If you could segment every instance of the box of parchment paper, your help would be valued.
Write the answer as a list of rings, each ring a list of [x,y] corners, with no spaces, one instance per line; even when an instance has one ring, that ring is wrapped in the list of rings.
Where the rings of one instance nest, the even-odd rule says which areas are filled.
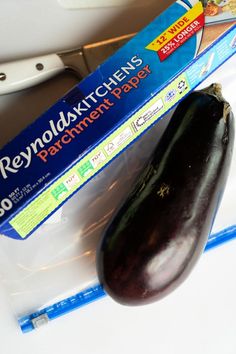
[[[236,33],[235,10],[230,4],[220,7],[214,2],[178,0],[92,73],[57,102],[31,125],[0,150],[0,234],[17,239],[25,239],[70,198],[77,191],[162,117],[209,75],[236,52]]]

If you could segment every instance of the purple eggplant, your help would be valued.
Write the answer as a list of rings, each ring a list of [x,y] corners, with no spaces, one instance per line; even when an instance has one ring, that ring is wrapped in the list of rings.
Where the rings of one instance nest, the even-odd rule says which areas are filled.
[[[179,104],[151,159],[127,199],[116,214],[106,230],[97,253],[97,268],[100,281],[106,291],[113,299],[122,304],[129,305],[140,305],[153,302],[162,298],[174,290],[186,279],[204,250],[226,183],[232,156],[234,139],[234,118],[229,103],[224,100],[221,93],[221,85],[213,84],[206,89],[192,93]]]

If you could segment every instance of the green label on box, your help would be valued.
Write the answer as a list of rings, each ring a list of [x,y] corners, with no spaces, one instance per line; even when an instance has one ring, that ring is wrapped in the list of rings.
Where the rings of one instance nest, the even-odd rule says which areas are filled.
[[[94,169],[90,161],[88,161],[82,165],[78,170],[78,171],[82,178],[83,177],[84,177],[90,173]]]
[[[68,192],[68,190],[64,184],[61,184],[58,186],[51,192],[53,196],[56,200],[59,200],[60,198],[63,194]]]

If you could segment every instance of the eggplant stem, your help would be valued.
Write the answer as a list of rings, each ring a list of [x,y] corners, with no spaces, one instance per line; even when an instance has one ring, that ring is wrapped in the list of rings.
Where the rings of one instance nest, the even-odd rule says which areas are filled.
[[[231,111],[231,107],[229,103],[227,102],[224,103],[223,118],[225,123],[227,122],[227,118],[228,118]]]
[[[226,124],[227,118],[231,110],[231,106],[230,105],[224,98],[222,94],[222,85],[219,83],[214,83],[204,89],[200,90],[205,93],[213,96],[217,98],[217,100],[224,103],[223,114],[223,119]]]
[[[220,101],[225,101],[224,97],[223,99],[222,90],[222,85],[219,83],[214,83],[209,86],[201,90],[204,93],[214,96]]]

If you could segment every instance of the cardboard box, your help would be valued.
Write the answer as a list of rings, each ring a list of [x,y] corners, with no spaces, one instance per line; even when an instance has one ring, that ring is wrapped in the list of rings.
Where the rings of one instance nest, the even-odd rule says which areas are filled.
[[[25,239],[58,209],[75,193],[116,157],[175,106],[208,76],[236,52],[236,22],[233,14],[222,10],[212,16],[205,16],[202,1],[177,1],[86,78],[0,151],[0,233],[15,239]]]

